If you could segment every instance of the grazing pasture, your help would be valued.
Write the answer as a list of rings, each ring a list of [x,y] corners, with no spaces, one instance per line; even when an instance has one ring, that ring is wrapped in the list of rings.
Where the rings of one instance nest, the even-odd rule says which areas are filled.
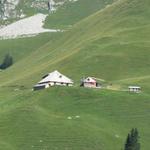
[[[0,71],[0,149],[7,150],[63,150],[119,150],[123,148],[126,136],[131,128],[138,128],[140,135],[141,150],[148,150],[150,146],[149,140],[150,138],[150,132],[149,128],[150,122],[150,72],[149,68],[150,64],[150,36],[149,23],[150,11],[149,7],[150,3],[148,0],[125,0],[115,1],[110,5],[94,11],[82,9],[84,2],[79,0],[73,8],[78,8],[82,16],[77,16],[77,20],[69,20],[63,24],[54,19],[52,23],[50,22],[53,17],[64,15],[61,13],[57,13],[47,18],[46,27],[52,27],[56,22],[56,27],[65,28],[68,24],[72,25],[65,32],[57,33],[44,33],[34,37],[10,40],[0,40],[0,59],[2,59],[6,53],[10,53],[14,60],[14,64],[4,71]],[[32,91],[32,87],[40,80],[43,75],[54,70],[58,70],[72,79],[75,83],[74,87],[55,87],[39,91]],[[112,85],[111,90],[89,89],[79,87],[81,78],[89,76],[105,79],[107,85]],[[121,91],[116,89],[127,89],[131,85],[136,85],[142,88],[142,93],[130,93],[127,91]],[[96,6],[96,1],[88,1],[88,6],[92,5]],[[65,15],[66,6],[62,6],[62,9]],[[79,3],[83,5],[76,5]]]

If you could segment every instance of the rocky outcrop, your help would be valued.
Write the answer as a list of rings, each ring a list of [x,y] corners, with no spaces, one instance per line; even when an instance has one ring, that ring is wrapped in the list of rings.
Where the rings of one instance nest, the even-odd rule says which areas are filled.
[[[20,11],[16,9],[17,5],[19,4],[19,0],[0,0],[0,16],[2,19],[6,19],[12,17],[10,18],[15,18],[19,15],[17,14],[20,14]]]

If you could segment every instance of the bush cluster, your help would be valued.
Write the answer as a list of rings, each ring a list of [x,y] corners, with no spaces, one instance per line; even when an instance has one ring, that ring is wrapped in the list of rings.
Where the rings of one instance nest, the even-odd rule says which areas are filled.
[[[6,56],[5,54],[5,57],[1,65],[0,64],[0,69],[5,69],[9,67],[13,64],[13,60],[12,55],[11,57],[8,53]]]

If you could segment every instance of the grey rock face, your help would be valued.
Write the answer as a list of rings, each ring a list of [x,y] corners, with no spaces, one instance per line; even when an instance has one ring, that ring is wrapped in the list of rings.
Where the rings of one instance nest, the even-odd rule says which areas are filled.
[[[19,1],[20,0],[0,0],[0,18],[2,19],[6,19],[11,17],[12,18],[17,17],[17,13],[16,6],[18,5]]]

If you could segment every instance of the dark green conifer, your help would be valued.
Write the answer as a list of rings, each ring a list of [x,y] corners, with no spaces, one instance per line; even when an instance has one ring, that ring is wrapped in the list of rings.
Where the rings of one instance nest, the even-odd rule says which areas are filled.
[[[136,128],[133,128],[129,134],[128,134],[125,145],[124,150],[140,150],[139,136],[138,131]]]
[[[5,57],[1,65],[0,64],[0,69],[5,69],[12,65],[13,64],[13,60],[12,55],[11,57],[8,53],[6,56],[5,54]]]

